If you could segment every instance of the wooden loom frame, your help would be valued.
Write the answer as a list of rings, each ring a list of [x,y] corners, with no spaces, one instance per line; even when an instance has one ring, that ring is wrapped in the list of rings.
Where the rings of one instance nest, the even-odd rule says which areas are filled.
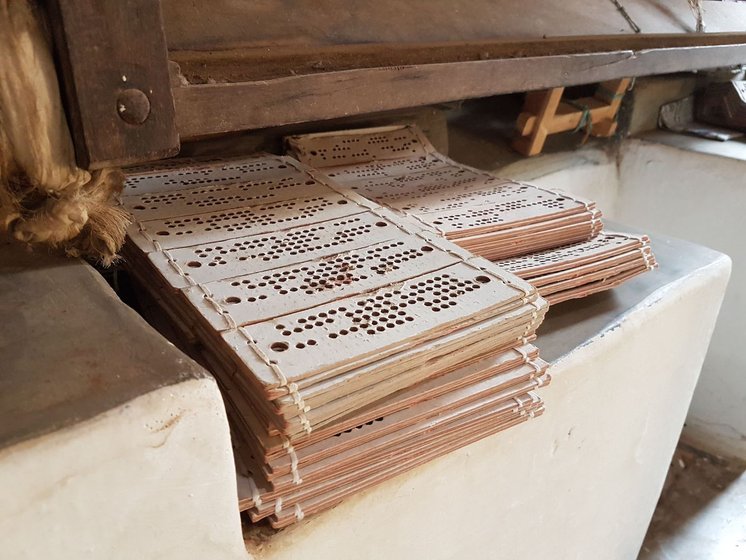
[[[218,32],[216,49],[194,50],[168,44],[159,0],[45,0],[65,103],[79,164],[89,169],[159,160],[179,152],[180,142],[214,135],[380,112],[494,95],[614,80],[626,77],[671,73],[740,64],[746,59],[746,32],[691,33],[683,26],[681,32],[593,34],[595,28],[576,25],[573,36],[513,38],[497,29],[493,40],[475,36],[461,41],[400,43],[338,44],[324,50],[303,47],[294,54],[270,60],[273,65],[286,68],[292,61],[331,55],[355,59],[339,65],[322,66],[307,73],[256,78],[248,71],[258,63],[249,50],[234,46]],[[144,103],[143,123],[124,122],[127,111],[118,110],[122,100]],[[197,84],[188,78],[196,71],[205,79]],[[726,13],[745,18],[736,5]],[[343,16],[330,11],[331,21]]]

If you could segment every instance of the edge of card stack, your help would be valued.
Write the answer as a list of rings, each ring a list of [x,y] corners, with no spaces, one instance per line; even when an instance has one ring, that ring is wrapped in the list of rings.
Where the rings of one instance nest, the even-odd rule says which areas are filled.
[[[602,229],[601,214],[594,203],[565,193],[499,178],[489,173],[457,163],[438,152],[414,124],[292,136],[285,139],[289,152],[299,160],[320,170],[340,184],[368,198],[419,221],[430,229],[468,250],[490,260],[502,259],[590,239]]]
[[[540,295],[553,305],[572,299],[580,298],[616,287],[632,278],[657,267],[648,236],[614,232],[604,230],[591,240],[537,253],[495,262],[498,266],[526,280],[536,287]]]
[[[315,166],[340,183],[404,215],[410,216],[444,237],[529,281],[550,304],[583,297],[612,288],[657,266],[647,236],[602,231],[601,214],[594,203],[560,192],[503,179],[453,161],[437,152],[415,124],[289,136],[286,140],[289,152],[305,163]]]

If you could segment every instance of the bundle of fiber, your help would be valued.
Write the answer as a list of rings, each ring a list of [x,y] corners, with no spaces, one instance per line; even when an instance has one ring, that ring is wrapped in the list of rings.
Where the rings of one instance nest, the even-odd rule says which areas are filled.
[[[546,380],[543,364],[528,343],[544,316],[547,305],[530,284],[465,251],[424,228],[339,186],[288,157],[261,156],[249,159],[223,162],[191,162],[188,168],[141,170],[129,177],[123,202],[137,220],[129,229],[125,255],[133,274],[166,312],[184,340],[215,375],[222,388],[231,419],[237,451],[263,503],[292,502],[294,511],[318,511],[351,491],[400,472],[379,460],[398,445],[413,453],[412,461],[436,455],[541,412],[541,404],[528,392]],[[321,457],[347,476],[347,483],[331,487],[322,471],[310,470],[304,480],[299,469]],[[363,425],[354,435],[379,442],[369,453],[341,433]],[[436,428],[421,423],[449,411]],[[278,516],[272,522],[281,527],[298,517]],[[479,407],[464,391],[480,396]],[[315,445],[312,456],[298,453]],[[255,518],[265,517],[266,509],[256,510]],[[256,500],[246,507],[262,507]]]
[[[580,298],[612,288],[657,266],[650,244],[649,238],[645,235],[636,235],[604,231],[591,240],[533,254],[500,261],[495,264],[530,282],[551,305],[571,299]]]
[[[589,239],[602,230],[601,215],[593,203],[559,192],[498,178],[488,173],[459,164],[438,153],[415,125],[407,125],[293,136],[286,138],[289,149],[300,161],[319,169],[339,183],[402,214],[409,215],[463,248],[491,260],[503,259]]]
[[[12,1],[0,0],[0,146],[0,228],[7,231],[17,240],[32,244],[38,243],[63,248],[71,255],[91,257],[106,265],[114,260],[123,242],[129,217],[115,202],[115,196],[121,191],[124,176],[119,170],[104,169],[90,173],[76,166],[72,143],[62,107],[49,40],[44,31],[43,14],[34,3],[24,0]]]

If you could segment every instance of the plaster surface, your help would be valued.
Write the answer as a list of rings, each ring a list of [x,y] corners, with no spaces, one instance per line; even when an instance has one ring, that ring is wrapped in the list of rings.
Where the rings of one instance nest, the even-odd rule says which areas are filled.
[[[142,558],[246,558],[236,501],[236,481],[228,423],[222,399],[215,380],[155,331],[139,315],[122,303],[94,269],[81,261],[27,250],[0,240],[0,434],[0,559]]]
[[[694,93],[698,81],[696,74],[678,74],[676,75],[643,77],[637,78],[631,93],[634,100],[634,109],[631,114],[628,133],[634,134],[657,129],[660,106],[686,97]]]
[[[92,418],[151,390],[186,380],[204,377],[208,374],[157,333],[133,310],[125,306],[97,272],[82,261],[48,253],[41,249],[31,252],[19,245],[0,238],[0,338],[0,448]]]
[[[228,427],[221,397],[214,379],[204,377],[157,389],[83,422],[0,450],[0,480],[2,484],[2,515],[0,519],[0,557],[11,559],[180,559],[232,559],[245,558],[236,503],[236,484]]]
[[[552,366],[553,383],[541,392],[548,408],[543,417],[468,446],[348,500],[333,509],[309,519],[260,543],[250,543],[250,553],[261,559],[318,558],[426,558],[431,559],[529,557],[561,559],[627,559],[636,557],[654,508],[691,398],[730,272],[729,258],[707,251],[687,268],[649,292],[639,288],[636,305],[602,317],[594,326],[600,328],[573,350],[576,340],[568,336],[565,322],[555,324],[560,334],[552,338],[552,324],[542,333],[539,344],[546,353],[561,356]],[[586,312],[581,303],[574,307],[582,317]]]
[[[724,142],[706,139],[690,135],[661,130],[654,130],[641,135],[635,142],[644,142],[648,145],[662,145],[679,149],[685,153],[679,154],[685,156],[689,153],[697,154],[698,161],[702,161],[698,156],[708,155],[729,160],[740,160],[746,163],[746,139],[739,138]],[[635,145],[633,140],[630,146]]]
[[[684,437],[691,444],[716,454],[746,459],[746,357],[742,350],[746,345],[746,248],[743,218],[746,213],[746,161],[734,154],[746,154],[743,143],[724,143],[664,133],[655,133],[646,139],[630,140],[624,146],[621,169],[621,185],[616,214],[618,219],[646,231],[665,233],[706,245],[731,256],[733,260],[733,275],[687,420]]]
[[[561,190],[598,201],[608,228],[613,229],[615,220],[646,233],[660,233],[696,242],[726,253],[733,258],[733,277],[687,421],[684,436],[691,444],[717,454],[746,460],[746,358],[737,350],[746,344],[746,249],[742,216],[746,214],[746,141],[719,142],[663,131],[652,131],[637,139],[624,140],[618,158],[592,148],[543,155],[510,163],[497,169],[497,174]],[[641,130],[655,127],[658,104],[690,94],[696,80],[665,78],[642,79],[636,92],[632,129]],[[602,305],[608,296],[601,295],[587,305]],[[624,285],[610,294],[624,290]],[[661,247],[654,243],[656,254]]]

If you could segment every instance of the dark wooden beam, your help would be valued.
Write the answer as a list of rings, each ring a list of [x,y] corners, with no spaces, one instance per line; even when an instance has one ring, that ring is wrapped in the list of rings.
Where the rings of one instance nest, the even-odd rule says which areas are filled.
[[[556,55],[585,54],[621,51],[640,51],[654,49],[746,44],[746,33],[675,34],[593,35],[528,39],[500,39],[427,43],[416,42],[402,43],[375,43],[332,45],[268,45],[210,50],[176,50],[169,47],[169,59],[179,65],[181,75],[192,85],[203,83],[244,82],[273,79],[283,77],[367,68],[475,61],[510,58],[542,57]]]
[[[286,77],[252,82],[194,85],[173,88],[177,127],[182,140],[215,134],[355,115],[507,93],[591,83],[620,78],[687,71],[746,63],[746,41],[734,44],[716,44],[561,55],[535,56],[358,69]]]
[[[159,2],[151,0],[46,0],[46,6],[54,39],[56,60],[67,114],[74,142],[78,164],[86,169],[161,159],[179,152],[179,140],[174,121],[174,109],[167,64],[167,53]]]
[[[187,3],[183,0],[161,0],[169,50],[222,51],[228,49],[252,47],[264,48],[295,47],[312,51],[317,47],[377,44],[419,44],[502,39],[506,40],[540,42],[546,38],[606,36],[635,37],[635,29],[611,0],[567,0],[554,2],[545,0],[379,0],[312,0],[255,1],[217,0]],[[643,34],[696,34],[697,17],[688,0],[620,0],[626,13]],[[703,1],[705,33],[743,32],[746,28],[746,4],[739,2]]]

